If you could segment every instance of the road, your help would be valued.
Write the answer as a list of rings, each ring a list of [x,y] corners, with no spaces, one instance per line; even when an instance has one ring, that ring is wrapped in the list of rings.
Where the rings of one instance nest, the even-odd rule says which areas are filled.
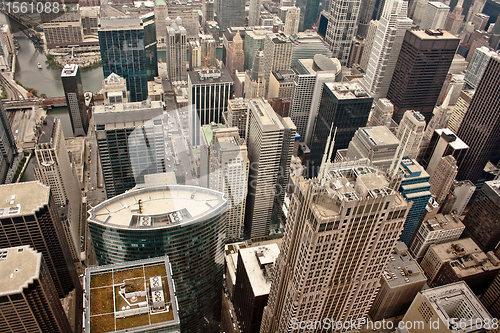
[[[222,306],[221,321],[221,325],[220,332],[223,333],[240,333],[239,329],[237,329],[237,325],[235,317],[234,311],[226,296],[222,295]]]

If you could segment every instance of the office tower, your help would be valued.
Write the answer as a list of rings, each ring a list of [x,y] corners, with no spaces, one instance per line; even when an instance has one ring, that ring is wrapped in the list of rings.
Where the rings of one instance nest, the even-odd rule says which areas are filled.
[[[113,72],[126,79],[127,89],[130,93],[130,101],[135,102],[147,99],[147,81],[152,79],[158,75],[156,39],[154,16],[152,12],[139,17],[101,17],[98,32],[101,56],[104,76],[106,77]]]
[[[333,125],[337,130],[333,152],[334,156],[337,150],[347,148],[357,129],[366,125],[371,108],[373,99],[362,87],[359,83],[350,82],[346,83],[334,83],[328,82],[323,84],[324,85],[318,112],[317,116],[314,120],[314,126],[312,132],[310,144],[311,153],[310,157],[314,164],[319,167],[322,155],[325,149],[327,137]]]
[[[325,4],[321,5],[320,1],[314,0],[295,0],[294,2],[296,7],[300,8],[300,18],[299,31],[302,31],[310,29],[315,25],[322,10],[328,10],[328,8],[325,8]]]
[[[394,70],[405,34],[407,29],[412,27],[412,20],[407,17],[407,2],[403,0],[387,0],[385,4],[378,26],[367,67],[365,76],[363,78],[363,87],[376,99],[386,97]]]
[[[127,103],[129,102],[129,93],[127,90],[126,80],[115,73],[111,73],[108,77],[103,80],[102,90],[104,97],[104,104]]]
[[[411,15],[412,20],[413,19],[414,23],[416,26],[420,26],[426,9],[429,2],[428,0],[414,0],[413,4],[413,9]]]
[[[166,32],[167,26],[165,21],[168,16],[168,8],[165,0],[155,0],[154,5],[154,14],[155,20],[156,38],[157,42],[162,44],[166,43]]]
[[[491,57],[469,107],[459,128],[457,134],[470,148],[460,167],[457,179],[462,180],[469,179],[475,184],[482,178],[483,168],[489,160],[494,164],[498,163],[500,156],[498,143],[500,140],[498,127],[500,127],[500,109],[498,105],[500,101],[500,55],[496,55]]]
[[[164,126],[162,101],[144,101],[142,102],[135,102],[95,106],[93,112],[95,131],[106,191],[108,198],[125,192],[139,183],[143,183],[145,174],[159,173],[164,172],[163,161],[166,155],[165,142],[159,138],[164,138]]]
[[[1,227],[0,248],[28,245],[42,254],[59,297],[62,298],[68,295],[71,290],[76,289],[76,298],[80,297],[80,285],[66,235],[63,229],[62,213],[51,194],[49,187],[35,181],[11,184],[0,186],[0,206],[3,210],[3,217],[0,221]]]
[[[439,244],[451,242],[459,239],[465,227],[461,221],[459,215],[449,214],[437,214],[436,216],[422,222],[416,233],[414,238],[409,248],[410,253],[419,263],[426,253],[429,247],[434,244]]]
[[[205,188],[183,185],[167,185],[138,188],[112,198],[92,208],[89,212],[89,227],[99,265],[111,264],[168,255],[170,262],[178,301],[180,322],[182,332],[198,332],[202,330],[214,331],[214,324],[220,315],[224,261],[223,257],[224,247],[227,202],[222,193]],[[120,243],[113,242],[112,239],[121,239]]]
[[[407,30],[390,85],[387,97],[394,105],[394,113],[393,118],[398,124],[406,110],[415,110],[421,112],[428,124],[430,120],[444,81],[460,40],[446,31],[425,30]]]
[[[464,79],[468,87],[472,89],[477,89],[480,81],[488,64],[492,56],[498,55],[498,53],[492,50],[488,46],[483,46],[476,49],[468,67],[465,75]]]
[[[229,72],[225,69],[214,69],[212,70],[192,71],[188,73],[188,86],[189,116],[190,139],[191,145],[196,146],[200,144],[200,126],[208,124],[212,122],[218,123],[222,123],[222,114],[227,110],[228,100],[233,97],[233,81]]]
[[[5,182],[8,171],[13,165],[14,160],[17,150],[16,146],[15,139],[12,132],[10,122],[8,118],[2,103],[0,101],[0,184],[3,184]]]
[[[359,128],[355,133],[347,149],[341,150],[337,150],[337,156],[345,155],[339,162],[344,159],[352,161],[364,158],[369,159],[374,166],[381,170],[387,171],[390,167],[396,157],[396,153],[400,142],[391,132],[386,126],[377,126],[375,127],[367,127]]]
[[[91,328],[87,332],[95,332],[106,326],[108,331],[147,332],[180,332],[178,301],[172,275],[172,270],[167,256],[102,266],[95,266],[86,269],[84,281],[85,295],[85,301],[84,308],[86,321],[84,325]],[[150,301],[138,303],[141,299]]]
[[[430,1],[427,5],[419,29],[443,29],[450,9],[450,7],[441,2],[435,1]]]
[[[244,26],[245,20],[245,1],[241,0],[214,0],[215,11],[214,9],[215,18],[219,25],[221,31],[227,30],[227,28],[235,26]]]
[[[299,29],[300,15],[300,8],[294,7],[292,7],[287,10],[286,18],[285,21],[284,34],[288,36],[291,36],[298,33]]]
[[[458,168],[456,159],[451,155],[446,155],[439,160],[434,171],[431,176],[429,182],[431,185],[430,192],[435,196],[436,200],[439,204],[443,203],[449,193],[456,176],[458,172]]]
[[[246,140],[246,136],[248,112],[248,101],[244,99],[234,99],[228,101],[227,111],[224,115],[224,123],[229,127],[237,127],[238,129],[239,137],[244,140]]]
[[[373,110],[371,111],[369,120],[367,126],[373,127],[378,126],[384,126],[390,129],[391,125],[392,117],[394,111],[394,107],[392,103],[386,98],[381,98],[376,100],[374,104]]]
[[[239,32],[235,34],[235,35],[226,56],[226,65],[228,69],[232,76],[234,76],[236,71],[239,72],[244,72],[244,56],[243,41],[241,37]]]
[[[359,36],[355,36],[352,42],[351,49],[348,62],[348,67],[351,68],[356,64],[360,63],[364,48],[365,40]]]
[[[448,16],[445,22],[444,29],[444,30],[448,31],[454,35],[458,35],[462,26],[464,15],[462,15],[463,8],[459,5],[458,4]]]
[[[342,80],[342,75],[341,66],[339,60],[335,58],[327,58],[326,56],[318,55],[311,59],[299,59],[297,63],[294,87],[291,98],[290,115],[292,121],[296,124],[299,135],[304,138],[306,143],[310,143],[314,121],[317,115],[323,91],[323,83],[328,82],[338,82]]]
[[[56,204],[61,207],[66,207],[67,211],[66,215],[67,219],[62,223],[67,237],[69,246],[75,259],[79,261],[80,255],[80,228],[82,194],[80,189],[81,187],[78,179],[73,161],[70,161],[67,150],[61,121],[49,115],[43,122],[41,127],[42,133],[39,138],[34,150],[35,160],[34,174],[36,179],[45,185],[51,187],[51,194]]]
[[[259,332],[264,308],[267,304],[271,285],[271,277],[276,260],[280,252],[278,245],[274,243],[271,244],[248,248],[243,248],[238,251],[237,260],[236,283],[234,289],[234,307],[237,317],[241,324],[241,332],[246,333]]]
[[[403,156],[406,156],[413,159],[417,158],[419,152],[419,148],[423,137],[426,125],[425,118],[418,111],[409,110],[405,112],[403,117],[397,129],[396,136],[403,144],[405,148]]]
[[[281,173],[288,170],[280,170],[283,151],[287,154],[290,147],[288,132],[292,130],[286,122],[276,114],[269,104],[262,99],[254,99],[249,101],[248,119],[246,143],[248,148],[248,157],[250,162],[249,181],[245,222],[245,229],[246,237],[253,238],[269,236],[271,217],[275,196],[281,195],[282,189],[275,186]]]
[[[74,136],[86,136],[88,130],[89,120],[85,103],[85,99],[81,77],[78,64],[66,64],[63,69],[61,75],[64,91],[70,115],[70,118]]]
[[[271,71],[282,70],[286,70],[291,68],[291,62],[293,51],[293,44],[288,37],[283,34],[268,34],[265,39],[263,51],[264,59],[264,78],[267,84],[263,88],[263,92],[262,96],[267,96],[269,78]]]
[[[361,68],[365,71],[366,71],[371,54],[371,52],[375,38],[376,33],[378,29],[379,20],[371,20],[369,26],[367,36],[365,40],[365,43],[362,56],[359,64]]]
[[[431,176],[433,175],[441,158],[451,154],[457,162],[459,168],[467,152],[469,147],[458,137],[450,130],[445,128],[446,129],[437,129],[435,130],[428,146],[424,153],[421,164]]]
[[[386,318],[392,318],[404,314],[410,306],[417,293],[423,288],[427,280],[422,270],[416,261],[408,252],[407,246],[403,242],[398,242],[390,256],[390,260],[387,263],[381,275],[380,282],[381,286],[374,301],[369,313],[372,320],[377,321]]]
[[[500,281],[500,274],[495,277],[495,278],[491,283],[488,288],[480,298],[481,302],[488,311],[494,318],[498,318],[500,315],[500,309],[499,305],[500,297],[499,289]]]
[[[251,0],[250,3],[249,8],[250,8],[248,16],[248,26],[255,26],[259,25],[261,9],[261,0]]]
[[[264,53],[262,50],[258,50],[255,55],[253,65],[250,70],[245,71],[245,77],[244,98],[258,98],[265,95],[265,91],[266,81],[264,73]]]
[[[429,332],[439,327],[441,332],[450,333],[458,331],[465,333],[474,332],[480,327],[474,324],[475,319],[479,323],[492,323],[492,317],[464,281],[454,283],[420,291],[402,320],[405,322],[418,322],[423,323],[418,327],[416,326],[403,329],[402,332],[408,333],[425,332]],[[475,318],[471,321],[467,320],[459,321],[463,318]]]
[[[497,222],[500,217],[500,181],[497,180],[485,182],[465,218],[463,222],[466,227],[464,234],[465,236],[470,237],[485,251],[489,251],[494,250],[500,239],[500,228]]]
[[[290,323],[329,318],[333,321],[348,322],[355,321],[366,316],[379,286],[381,274],[390,257],[402,228],[405,217],[411,204],[407,203],[398,192],[391,189],[383,173],[370,165],[366,159],[353,162],[339,164],[327,165],[319,179],[296,179],[294,192],[292,196],[281,251],[276,261],[268,304],[264,311],[261,332],[282,332],[287,330]],[[384,236],[384,242],[377,241]]]
[[[333,56],[340,60],[342,66],[346,66],[349,58],[349,54],[353,37],[356,35],[358,15],[359,11],[360,1],[354,0],[332,0],[329,8],[326,14],[328,18],[328,23],[326,35],[326,41],[330,46],[333,52]]]
[[[470,288],[477,294],[482,294],[488,285],[500,271],[499,260],[493,252],[484,253],[479,247],[471,238],[464,238],[441,244],[435,244],[430,246],[421,262],[421,266],[428,278],[428,282],[429,286],[434,287],[460,281],[465,281]]]
[[[243,139],[239,136],[237,126],[223,129],[215,129],[212,133],[212,139],[210,143],[209,154],[210,157],[209,188],[214,189],[223,193],[228,202],[228,207],[226,233],[226,242],[241,240],[243,236],[249,167],[249,163],[247,149]]]
[[[403,159],[401,163],[400,168],[403,174],[403,178],[399,190],[405,199],[413,202],[413,204],[406,219],[403,232],[399,240],[409,246],[414,235],[419,226],[421,218],[425,211],[426,206],[431,196],[429,179],[431,179],[422,166],[412,159]]]
[[[169,18],[166,19],[166,45],[167,49],[166,53],[168,74],[170,82],[187,81],[187,71],[186,67],[187,59],[187,43],[186,30],[182,25],[182,21],[179,16],[173,21]]]
[[[487,0],[475,0],[469,8],[468,12],[466,14],[464,11],[464,15],[466,15],[466,20],[464,21],[468,22],[471,21],[475,14],[479,13],[484,12],[483,9],[485,5],[486,1]]]
[[[282,70],[280,71],[272,71],[270,76],[269,91],[268,96],[270,101],[275,98],[290,100],[291,99],[294,87],[294,79],[296,75],[293,70]]]
[[[15,247],[5,248],[0,249],[0,278],[3,282],[0,291],[0,331],[15,333],[22,332],[47,332],[62,333],[73,332],[59,299],[57,292],[42,254],[27,246],[19,246]]]
[[[487,25],[490,18],[490,16],[483,13],[477,13],[472,16],[472,20],[471,22],[474,26],[474,30],[486,30],[486,25]]]
[[[358,19],[359,19],[357,32],[357,36],[364,38],[366,38],[368,34],[369,26],[371,20],[372,20],[377,0],[371,0],[367,1],[360,1],[359,14]]]
[[[254,63],[254,59],[257,51],[264,49],[264,42],[267,34],[273,32],[267,29],[263,28],[252,27],[254,28],[250,30],[245,30],[244,47],[244,52],[245,64],[244,69],[247,70],[251,69]]]
[[[59,15],[42,24],[43,31],[48,48],[50,49],[63,46],[80,45],[83,41],[83,36],[84,38],[81,14],[79,9],[75,10],[70,10],[63,14],[59,14]],[[58,13],[50,13],[53,15]]]

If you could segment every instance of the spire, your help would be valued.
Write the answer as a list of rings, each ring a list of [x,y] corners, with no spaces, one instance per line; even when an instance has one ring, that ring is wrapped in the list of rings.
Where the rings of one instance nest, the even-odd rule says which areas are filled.
[[[324,153],[321,164],[320,169],[318,176],[318,178],[322,186],[324,183],[326,178],[326,174],[329,168],[331,161],[331,156],[333,152],[333,148],[335,144],[335,139],[337,130],[336,126],[333,141],[332,138],[333,123],[332,123],[329,134],[326,144]]]

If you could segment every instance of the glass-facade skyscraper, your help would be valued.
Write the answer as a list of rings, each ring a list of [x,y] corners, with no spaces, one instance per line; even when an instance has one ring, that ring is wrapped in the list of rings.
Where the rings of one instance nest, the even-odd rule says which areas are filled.
[[[167,186],[163,185],[135,189],[107,200],[91,209],[88,223],[98,262],[103,265],[168,255],[170,261],[179,307],[179,313],[182,332],[219,332],[224,264],[224,246],[226,235],[227,202],[223,193],[205,188],[182,185]]]
[[[74,136],[86,136],[89,124],[89,118],[87,112],[83,87],[79,66],[75,64],[66,64],[61,73],[61,78],[69,111],[72,128]]]
[[[0,103],[0,183],[4,183],[7,174],[10,167],[12,166],[16,152],[17,151],[14,137],[11,128],[9,120],[1,102]]]
[[[148,96],[147,81],[153,80],[154,77],[158,75],[157,62],[156,32],[153,12],[139,17],[123,17],[101,18],[98,31],[99,40],[104,76],[107,77],[113,72],[125,78],[127,83],[127,88],[130,92],[130,100],[133,102],[145,100]]]

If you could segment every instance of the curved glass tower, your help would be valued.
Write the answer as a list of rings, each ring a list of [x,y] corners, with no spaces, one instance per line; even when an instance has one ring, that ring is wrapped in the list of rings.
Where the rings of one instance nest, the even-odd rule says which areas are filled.
[[[223,254],[224,250],[227,202],[222,192],[199,187],[182,185],[168,186],[164,185],[134,189],[105,201],[90,210],[89,226],[98,262],[102,265],[169,255],[179,306],[179,312],[182,332],[219,332],[218,322],[220,318],[224,260]]]

